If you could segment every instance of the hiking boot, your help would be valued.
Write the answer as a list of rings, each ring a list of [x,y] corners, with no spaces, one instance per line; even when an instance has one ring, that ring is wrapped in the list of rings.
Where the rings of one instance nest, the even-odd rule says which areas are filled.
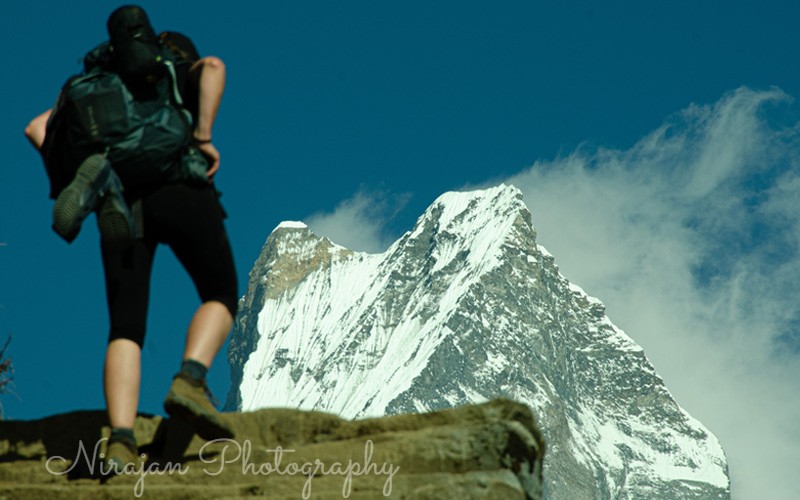
[[[123,250],[132,243],[134,234],[133,219],[126,201],[122,195],[122,183],[112,170],[110,177],[110,186],[107,194],[102,198],[97,215],[98,226],[103,244],[114,250]]]
[[[91,211],[95,209],[101,196],[108,190],[111,171],[110,165],[102,154],[96,154],[89,157],[80,165],[72,182],[60,193],[55,202],[53,214],[53,229],[63,238],[70,243],[77,237],[82,223]]]
[[[170,417],[185,419],[194,423],[196,433],[202,438],[208,441],[218,439],[231,439],[234,435],[232,429],[223,419],[220,413],[211,402],[209,398],[210,394],[205,381],[195,380],[183,373],[178,373],[174,378],[168,394],[164,403],[164,409]]]
[[[136,470],[137,465],[139,460],[137,444],[124,440],[115,440],[109,441],[107,450],[105,456],[105,473],[112,475],[118,475]]]

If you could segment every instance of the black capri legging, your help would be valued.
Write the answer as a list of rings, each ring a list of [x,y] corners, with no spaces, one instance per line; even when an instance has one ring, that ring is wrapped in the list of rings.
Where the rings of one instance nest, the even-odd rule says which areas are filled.
[[[179,183],[169,183],[148,190],[141,194],[141,201],[143,236],[123,251],[113,251],[103,247],[102,252],[105,274],[110,323],[109,341],[121,338],[130,339],[142,347],[144,340],[149,300],[151,271],[156,249],[160,242],[168,245],[191,277],[202,302],[219,301],[235,316],[238,303],[237,279],[232,253],[223,221],[224,216],[215,191],[211,186],[202,186]]]

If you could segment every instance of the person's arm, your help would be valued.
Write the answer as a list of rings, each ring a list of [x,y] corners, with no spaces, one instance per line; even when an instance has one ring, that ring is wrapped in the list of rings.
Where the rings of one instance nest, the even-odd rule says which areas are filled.
[[[38,150],[40,150],[44,142],[46,131],[47,122],[52,112],[52,109],[50,109],[39,115],[29,122],[25,129],[25,135],[33,146]]]
[[[208,172],[209,179],[219,170],[220,160],[220,154],[211,142],[213,125],[220,105],[225,86],[226,72],[225,65],[220,58],[213,56],[209,56],[199,59],[189,70],[189,81],[198,88],[198,117],[196,126],[192,134],[197,144],[197,148],[212,162]]]

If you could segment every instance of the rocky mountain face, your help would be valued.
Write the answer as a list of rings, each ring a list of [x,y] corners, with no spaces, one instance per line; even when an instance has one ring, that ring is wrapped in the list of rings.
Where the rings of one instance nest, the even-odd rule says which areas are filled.
[[[162,500],[209,500],[263,497],[272,499],[327,498],[373,499],[386,497],[439,500],[443,498],[480,499],[541,499],[543,443],[528,407],[502,399],[483,404],[461,407],[428,414],[410,414],[349,422],[331,414],[287,409],[275,409],[222,414],[235,431],[235,439],[205,442],[184,422],[157,416],[139,415],[134,431],[145,460],[118,476],[108,477],[102,461],[109,432],[105,411],[82,411],[31,421],[0,421],[0,498],[27,500],[104,500],[144,498]]]
[[[676,403],[640,347],[608,319],[602,304],[562,276],[552,256],[538,244],[531,216],[517,188],[502,186],[480,191],[444,194],[427,209],[412,229],[381,254],[356,253],[318,236],[301,223],[283,223],[269,236],[251,274],[228,354],[233,374],[227,408],[245,410],[266,407],[288,407],[333,412],[348,419],[434,410],[505,397],[527,404],[537,417],[548,448],[544,466],[545,496],[552,499],[647,499],[730,498],[726,459],[718,440]]]

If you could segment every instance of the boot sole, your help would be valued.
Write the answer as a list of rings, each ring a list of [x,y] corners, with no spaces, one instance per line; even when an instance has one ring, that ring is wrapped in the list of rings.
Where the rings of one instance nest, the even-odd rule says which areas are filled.
[[[164,403],[165,410],[170,417],[190,421],[194,424],[196,433],[202,438],[207,441],[211,441],[217,439],[231,439],[234,435],[230,428],[217,416],[211,415],[197,404],[190,400],[176,396],[170,396]]]
[[[96,180],[102,173],[105,165],[105,158],[100,155],[93,155],[83,162],[76,173],[76,177],[62,192],[57,198],[54,208],[53,215],[54,222],[53,226],[57,233],[70,242],[75,239],[80,230],[83,221],[92,210],[98,199],[97,193],[92,194],[85,203],[81,203],[82,193],[89,189]]]

